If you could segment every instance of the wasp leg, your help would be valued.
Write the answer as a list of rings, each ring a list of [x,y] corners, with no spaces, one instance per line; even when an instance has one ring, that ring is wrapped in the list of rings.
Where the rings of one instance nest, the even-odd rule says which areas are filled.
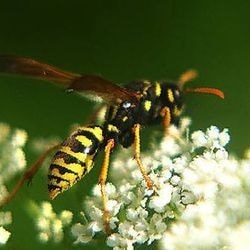
[[[185,71],[184,73],[180,75],[178,82],[182,87],[185,83],[195,79],[198,75],[198,72],[196,70],[192,69]]]
[[[105,188],[105,185],[107,177],[110,159],[110,155],[112,150],[114,146],[114,141],[113,139],[109,139],[105,147],[103,163],[102,164],[101,171],[99,177],[99,182],[101,189],[102,200],[103,206],[103,221],[105,230],[107,234],[111,234],[111,230],[109,226],[110,215],[108,210],[107,207],[107,196]]]
[[[170,109],[168,107],[164,107],[161,111],[160,114],[163,118],[164,136],[165,135],[169,134],[168,133],[168,128],[170,124],[171,120],[171,116]]]
[[[134,136],[134,157],[143,176],[146,182],[147,186],[149,189],[153,189],[153,183],[149,176],[148,175],[145,168],[142,163],[140,155],[140,124],[135,124],[133,128]]]
[[[163,118],[164,135],[166,136],[170,136],[174,138],[180,142],[180,143],[184,144],[185,142],[183,140],[178,134],[172,133],[169,131],[169,127],[171,120],[171,116],[170,109],[168,107],[164,107],[161,111],[160,114]]]
[[[53,151],[60,145],[58,144],[52,146],[45,151],[24,173],[12,190],[7,196],[0,201],[0,207],[1,207],[8,203],[14,198],[16,194],[21,188],[25,182],[29,182],[37,172],[48,155]]]

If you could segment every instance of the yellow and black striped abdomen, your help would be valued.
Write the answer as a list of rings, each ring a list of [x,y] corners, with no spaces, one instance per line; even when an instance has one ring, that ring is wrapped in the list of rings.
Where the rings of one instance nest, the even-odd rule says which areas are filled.
[[[59,149],[53,158],[49,170],[48,179],[48,183],[49,195],[53,200],[57,195],[71,187],[91,170],[93,166],[93,162],[103,141],[103,131],[101,127],[97,126],[89,126],[87,127],[80,127],[75,131],[64,141]]]

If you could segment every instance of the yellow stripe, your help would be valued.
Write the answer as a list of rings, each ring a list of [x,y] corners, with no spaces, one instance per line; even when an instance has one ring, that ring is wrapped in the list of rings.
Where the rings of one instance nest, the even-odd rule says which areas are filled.
[[[93,167],[93,159],[92,161],[93,157],[89,156],[86,158],[86,163],[85,161],[86,165],[87,171],[88,173]]]
[[[52,164],[58,165],[65,168],[66,169],[68,169],[74,172],[80,177],[81,177],[84,171],[84,167],[81,165],[77,163],[68,163],[70,164],[65,163],[64,159],[62,158],[59,158],[55,159],[52,163]],[[52,172],[50,173],[53,173],[53,170],[57,168],[56,167],[50,171]],[[59,176],[63,176],[65,175],[61,175]],[[76,176],[75,177],[76,179]]]
[[[172,104],[174,102],[174,98],[173,91],[170,89],[167,90],[168,99]]]
[[[74,185],[70,183],[70,185],[67,181],[61,180],[59,183],[55,178],[54,180],[52,176],[52,179],[49,180],[49,184],[52,185],[58,186],[60,187],[64,190],[70,188],[68,187]],[[60,194],[62,191],[59,192]],[[58,193],[58,189],[57,191]]]
[[[87,127],[82,127],[80,128],[82,131],[86,131],[92,133],[100,142],[103,141],[102,129],[99,127],[93,127],[95,128]]]
[[[155,92],[156,96],[160,96],[161,94],[161,89],[162,91],[161,86],[159,82],[155,82]]]
[[[83,135],[79,135],[75,137],[77,141],[79,141],[82,145],[86,147],[90,147],[93,143],[92,142],[90,139]]]
[[[144,109],[147,111],[149,111],[151,107],[151,103],[152,105],[151,101],[147,100],[144,102]]]
[[[52,175],[50,179],[49,180],[49,184],[52,185],[58,186],[62,188],[62,190],[58,190],[58,189],[51,192],[50,191],[50,196],[53,198],[63,191],[67,189],[73,185],[78,179],[79,178],[83,177],[83,173],[85,172],[85,174],[89,172],[92,169],[93,165],[92,157],[86,157],[86,167],[87,171],[84,171],[84,167],[79,164],[75,163],[71,163],[69,164],[65,163],[63,158],[59,158],[54,160],[52,164],[58,165],[64,168],[66,172],[62,175],[59,170],[55,167],[50,170],[50,175]],[[61,180],[60,182],[55,178],[53,178],[53,176],[58,177],[65,179],[66,180]],[[76,174],[68,172],[67,173],[67,169],[72,171],[76,173]]]
[[[108,124],[108,128],[107,126],[108,131],[113,132],[117,132],[118,134],[119,131],[117,127],[111,124]]]
[[[85,162],[87,156],[88,155],[80,152],[76,152],[78,153],[72,151],[70,147],[66,146],[62,146],[60,149],[60,151],[65,153],[76,158],[82,162]]]
[[[68,188],[68,187],[73,185],[76,181],[77,180],[77,176],[72,173],[70,173],[60,174],[59,170],[55,168],[53,170],[52,168],[51,175],[58,177],[60,177],[66,180],[67,181],[62,180],[58,183],[55,178],[54,180],[52,176],[52,179],[49,180],[50,184],[59,186],[63,188],[63,189]]]
[[[124,116],[122,119],[122,120],[124,123],[127,119],[128,121],[128,116]]]
[[[97,154],[95,153],[92,155],[84,154],[79,152],[77,153],[73,152],[70,148],[71,147],[65,147],[65,146],[61,148],[60,151],[68,154],[76,158],[83,163],[85,163],[85,165],[88,173],[92,168],[93,166],[93,157]],[[69,164],[63,163],[66,165],[59,164],[62,166],[73,170],[71,171],[75,171],[70,167],[74,164]],[[77,164],[78,166],[82,168],[83,167],[79,164]],[[54,161],[55,162],[57,159]]]

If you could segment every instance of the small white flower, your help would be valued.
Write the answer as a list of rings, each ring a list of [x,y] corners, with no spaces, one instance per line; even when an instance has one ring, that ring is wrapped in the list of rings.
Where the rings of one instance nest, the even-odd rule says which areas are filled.
[[[64,227],[65,227],[71,223],[72,217],[72,212],[65,210],[63,211],[58,215],[54,212],[51,204],[47,202],[43,202],[40,206],[33,202],[30,203],[30,207],[36,214],[36,220],[37,228],[39,232],[38,237],[41,241],[45,242],[49,240],[52,240],[56,242],[60,242],[63,238],[64,234],[63,231]]]
[[[192,133],[191,138],[193,143],[195,147],[202,147],[206,146],[207,142],[207,138],[205,134],[205,132],[204,134],[201,130],[197,130],[199,131],[194,131],[196,132]]]
[[[92,239],[92,235],[90,231],[90,229],[89,231],[86,225],[83,225],[79,223],[78,223],[74,225],[73,225],[71,229],[71,231],[73,235],[73,236],[77,238],[75,242],[76,243],[85,243],[83,244],[90,242]]]
[[[63,210],[65,211],[62,211],[60,215],[59,216],[59,217],[62,222],[62,224],[70,224],[72,220],[73,216],[72,212],[67,210]]]
[[[38,229],[42,231],[46,231],[49,230],[50,224],[49,220],[45,219],[47,218],[41,217],[37,219],[37,225]]]
[[[49,240],[50,236],[45,232],[40,232],[38,236],[39,240],[42,242],[47,242]]]
[[[219,140],[222,147],[226,146],[229,142],[230,140],[230,135],[228,133],[228,129],[224,129],[219,135]]]
[[[139,214],[138,211],[132,208],[129,208],[127,211],[126,216],[128,220],[133,221],[138,219],[139,218]]]
[[[226,235],[225,236],[225,237],[228,241],[231,247],[231,249],[236,250],[242,249],[243,250],[248,249],[249,247],[250,240],[249,239],[250,225],[250,221],[246,221],[246,222],[239,223],[234,229]]]
[[[171,200],[172,196],[173,186],[167,183],[167,184],[161,186],[159,191],[156,191],[157,195],[152,196],[149,202],[148,206],[154,210],[158,213],[164,212],[165,208],[165,207]]]
[[[10,236],[10,232],[6,230],[1,226],[0,227],[0,245],[6,244],[6,243],[8,240]]]
[[[42,214],[45,218],[49,218],[54,216],[53,211],[52,205],[51,204],[47,202],[43,202],[41,205],[41,210]]]
[[[170,181],[171,185],[175,186],[179,184],[181,180],[181,178],[179,176],[175,175],[170,179]]]
[[[211,126],[211,127],[207,129],[206,133],[208,138],[212,141],[213,140],[217,140],[219,137],[220,133],[219,129],[215,126]]]
[[[14,133],[12,137],[12,142],[13,146],[17,147],[21,147],[24,146],[26,142],[28,137],[27,133],[23,130],[17,129]]]

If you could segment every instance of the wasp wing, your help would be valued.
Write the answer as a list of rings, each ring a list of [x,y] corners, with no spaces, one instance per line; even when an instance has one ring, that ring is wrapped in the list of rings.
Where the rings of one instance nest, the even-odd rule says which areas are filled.
[[[82,75],[69,72],[63,70],[48,64],[42,63],[33,59],[25,57],[21,57],[12,55],[0,55],[0,73],[13,74],[21,75],[29,77],[48,81],[56,83],[70,90],[73,90],[79,92],[89,93],[92,95],[96,95],[100,97],[106,101],[110,101],[114,102],[120,100],[129,100],[134,102],[138,101],[139,97],[136,93],[117,85],[110,81],[99,76],[91,75]]]
[[[118,85],[117,85],[110,81],[99,76],[91,75],[82,75],[82,76],[74,80],[68,89],[70,90],[74,90],[80,92],[88,93],[92,95],[97,95],[107,101],[117,102],[126,100],[134,102],[138,102],[140,96],[137,93]]]
[[[75,79],[81,76],[79,75],[68,72],[62,70],[53,66],[43,63],[37,61],[33,59],[24,57],[20,57],[11,55],[0,55],[0,72],[3,73],[10,74],[14,74],[26,76],[38,79],[45,80],[57,83],[63,85],[64,87],[68,87],[74,79]]]

